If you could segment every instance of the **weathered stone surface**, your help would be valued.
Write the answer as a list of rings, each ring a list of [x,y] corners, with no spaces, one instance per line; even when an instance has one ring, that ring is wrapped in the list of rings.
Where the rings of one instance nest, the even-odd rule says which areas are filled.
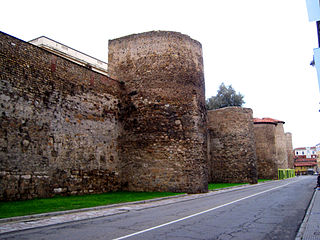
[[[288,147],[287,138],[284,132],[283,123],[285,122],[270,118],[266,118],[258,119],[254,119],[256,148],[258,169],[259,174],[259,178],[274,179],[278,179],[278,169],[288,169],[288,155],[287,151]]]
[[[65,195],[104,192],[118,190],[194,192],[207,192],[206,123],[202,53],[201,44],[182,34],[170,32],[152,32],[122,38],[110,41],[109,60],[111,77],[122,80],[126,83],[119,82],[20,40],[0,32],[0,114],[0,200],[29,199],[36,197],[48,197],[57,194]]]
[[[125,119],[123,132],[120,142],[120,153],[123,172],[127,177],[122,179],[124,189],[138,191],[203,192],[207,191],[207,184],[206,127],[206,117],[203,66],[201,44],[187,36],[176,32],[164,32],[160,31],[132,35],[109,41],[109,56],[108,71],[111,77],[124,80],[128,97],[122,104],[122,118]]]
[[[0,33],[0,157],[0,169],[2,173],[0,177],[0,199],[10,200],[15,199],[28,199],[36,197],[47,197],[57,193],[57,189],[64,189],[60,194],[82,194],[86,188],[99,192],[120,189],[118,145],[117,139],[121,128],[118,119],[118,109],[120,88],[118,83],[109,79],[105,76],[91,71],[30,44],[5,34]]]
[[[288,163],[287,144],[287,139],[284,132],[284,128],[283,126],[284,122],[278,122],[275,129],[276,156],[276,158],[277,164],[279,169],[287,169],[288,167]]]
[[[276,123],[254,123],[254,129],[256,149],[257,163],[258,175],[259,179],[278,179],[278,174],[277,170],[278,168],[276,161],[276,144],[275,135]]]
[[[288,168],[290,169],[294,169],[294,158],[292,142],[292,133],[288,132],[285,133],[286,139],[286,144],[288,160]]]
[[[229,107],[220,109],[208,111],[208,152],[210,176],[209,181],[214,182],[240,183],[244,182],[257,183],[257,178],[256,159],[253,126],[252,110],[248,108],[234,107]]]

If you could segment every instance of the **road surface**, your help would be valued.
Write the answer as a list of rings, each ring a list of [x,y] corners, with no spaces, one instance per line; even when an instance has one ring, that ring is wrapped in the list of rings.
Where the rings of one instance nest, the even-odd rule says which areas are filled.
[[[290,240],[295,238],[311,198],[316,181],[316,176],[303,176],[279,181],[274,181],[212,195],[208,194],[196,199],[140,209],[135,209],[128,206],[122,207],[128,211],[110,216],[50,226],[3,234],[0,235],[0,239],[102,239],[190,239],[219,239],[223,240],[236,239],[247,240],[271,239]]]

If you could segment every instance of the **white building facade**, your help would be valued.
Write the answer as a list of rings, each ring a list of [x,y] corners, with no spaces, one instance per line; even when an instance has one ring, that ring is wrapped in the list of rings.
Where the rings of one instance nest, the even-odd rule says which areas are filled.
[[[79,51],[67,46],[56,41],[44,36],[42,36],[37,38],[30,41],[28,42],[30,43],[47,50],[62,57],[81,65],[89,68],[92,70],[108,76],[107,71],[107,67],[108,69],[107,63],[104,62]]]

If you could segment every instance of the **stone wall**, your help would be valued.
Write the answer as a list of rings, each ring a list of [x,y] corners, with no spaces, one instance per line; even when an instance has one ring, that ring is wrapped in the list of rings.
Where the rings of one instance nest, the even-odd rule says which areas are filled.
[[[119,116],[119,83],[101,75],[25,42],[0,32],[0,126],[0,199],[4,200],[21,199],[28,199],[36,197],[47,197],[56,194],[78,194],[116,190],[120,188],[120,171],[118,150],[119,146],[117,141],[121,127],[118,120]]]
[[[278,167],[278,168],[282,169],[286,169],[288,168],[288,164],[287,145],[287,139],[284,132],[284,128],[283,126],[284,122],[279,121],[276,126],[275,130],[275,134],[276,152],[276,159]]]
[[[278,167],[276,163],[276,138],[275,140],[276,123],[263,123],[255,122],[254,127],[255,143],[256,147],[257,165],[258,175],[259,179],[278,179]]]
[[[48,197],[58,194],[66,195],[104,192],[116,190],[151,191],[198,192],[207,192],[208,177],[206,145],[206,118],[203,69],[201,44],[185,35],[172,32],[150,32],[112,40],[109,44],[109,70],[112,78],[94,72],[35,46],[0,32],[0,102],[1,106],[0,129],[0,200],[28,199],[39,197]]]
[[[292,142],[292,134],[290,132],[286,132],[285,134],[286,138],[286,145],[288,160],[287,159],[288,163],[288,168],[290,169],[294,169],[294,158]]]
[[[127,36],[109,41],[109,77],[92,71],[88,68],[78,65],[45,50],[0,32],[0,196],[0,200],[30,199],[37,197],[48,197],[58,194],[66,195],[104,192],[120,190],[141,191],[163,191],[197,193],[207,191],[208,182],[242,182],[257,183],[257,169],[261,178],[277,178],[277,168],[288,168],[289,136],[284,135],[283,122],[253,125],[252,110],[247,108],[231,107],[208,112],[209,129],[207,123],[202,55],[202,48],[200,43],[181,33],[157,31]]]
[[[256,155],[255,150],[254,134],[252,114],[252,110],[248,108],[230,107],[208,111],[208,152],[209,165],[210,173],[209,182],[219,182],[242,183],[242,182],[257,183]]]
[[[112,78],[121,79],[125,82],[128,97],[124,105],[125,115],[124,131],[120,140],[120,153],[122,161],[122,168],[127,177],[122,184],[125,190],[142,191],[207,192],[208,175],[206,149],[206,119],[202,48],[200,43],[181,33],[158,31],[132,35],[109,41],[109,48],[108,71]]]

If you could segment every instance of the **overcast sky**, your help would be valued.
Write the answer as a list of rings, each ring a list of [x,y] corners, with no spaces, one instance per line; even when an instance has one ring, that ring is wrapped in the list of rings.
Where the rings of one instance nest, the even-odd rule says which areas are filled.
[[[319,88],[315,69],[309,65],[313,56],[313,48],[317,47],[316,23],[308,21],[305,0],[199,0],[195,1],[181,0],[163,0],[159,1],[145,0],[106,0],[102,1],[92,0],[88,1],[58,0],[53,1],[15,0],[1,0],[0,30],[23,40],[28,41],[43,35],[107,62],[108,40],[131,34],[155,30],[164,30],[181,32],[201,42],[203,49],[207,98],[215,95],[219,86],[223,81],[227,86],[231,84],[234,89],[244,95],[245,107],[252,108],[255,118],[269,117],[285,121],[284,130],[293,134],[293,147],[313,146],[320,142],[320,103]]]

